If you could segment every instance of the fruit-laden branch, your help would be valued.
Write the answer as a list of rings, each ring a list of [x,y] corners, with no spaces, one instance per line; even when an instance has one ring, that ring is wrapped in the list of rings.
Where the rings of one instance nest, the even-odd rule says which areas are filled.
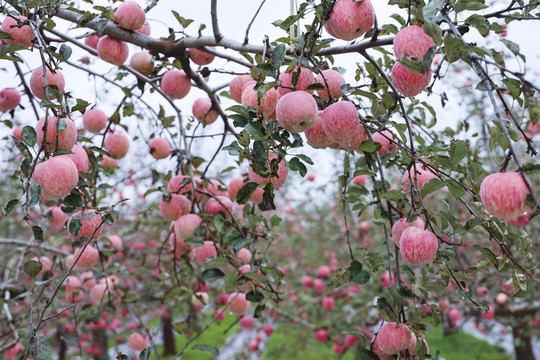
[[[161,53],[169,57],[178,57],[182,55],[187,48],[199,48],[205,46],[219,46],[240,52],[252,53],[262,55],[264,52],[270,58],[273,54],[273,49],[268,49],[263,45],[243,44],[235,40],[227,38],[223,38],[217,42],[214,36],[190,37],[186,37],[174,42],[169,40],[161,39],[157,39],[138,33],[127,30],[110,23],[102,30],[102,35],[108,35],[117,39],[137,45],[151,51]],[[332,47],[320,50],[317,55],[329,55],[351,53],[379,46],[390,45],[393,41],[393,37],[387,37],[373,41],[371,39],[360,42],[356,44]],[[75,12],[64,8],[60,8],[53,15],[63,19],[91,29],[97,31],[100,29],[99,22],[103,19],[97,18],[88,22],[86,18]],[[289,54],[294,55],[291,50],[287,50]],[[8,0],[9,3],[13,4],[14,0]]]
[[[473,68],[479,77],[486,90],[496,116],[499,125],[505,137],[508,141],[508,148],[528,189],[530,195],[533,201],[534,208],[528,219],[530,220],[540,213],[540,206],[534,194],[534,190],[528,179],[525,175],[524,169],[519,158],[512,145],[512,141],[510,137],[508,129],[502,117],[501,112],[493,94],[494,90],[476,55],[468,51],[466,55],[471,62]],[[444,9],[440,12],[443,16],[444,20],[449,26],[453,34],[466,44],[461,34],[454,23],[450,19],[448,14]]]

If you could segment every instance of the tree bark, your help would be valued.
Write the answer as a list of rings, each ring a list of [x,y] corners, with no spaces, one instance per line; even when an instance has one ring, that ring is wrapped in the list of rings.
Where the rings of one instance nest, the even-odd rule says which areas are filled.
[[[108,346],[107,335],[105,329],[97,329],[93,331],[93,345],[102,350],[101,354],[97,355],[98,354],[94,355],[94,360],[109,360],[108,355]]]
[[[535,359],[532,347],[531,337],[524,331],[523,331],[526,325],[525,323],[521,323],[516,326],[512,328],[513,335],[514,339],[514,346],[517,360],[535,360]]]
[[[163,316],[162,320],[163,344],[163,355],[172,355],[176,354],[176,346],[174,334],[171,317],[169,316]]]

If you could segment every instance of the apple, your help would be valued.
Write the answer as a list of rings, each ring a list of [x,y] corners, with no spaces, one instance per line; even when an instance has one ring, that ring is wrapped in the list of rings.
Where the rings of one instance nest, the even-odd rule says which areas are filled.
[[[438,239],[432,232],[413,226],[405,229],[402,234],[399,242],[400,248],[400,253],[405,262],[414,265],[423,265],[433,261],[437,255],[438,247]]]
[[[122,238],[118,235],[109,235],[109,237],[108,237],[112,247],[117,250],[121,250],[123,246],[123,242]]]
[[[57,142],[57,149],[62,149],[71,150],[75,144],[77,139],[77,131],[74,122],[70,119],[66,118],[60,119],[63,123],[58,124],[59,120],[55,117],[49,116],[46,123],[46,136],[44,135],[45,117],[42,117],[37,123],[35,128],[37,137],[37,143],[40,147],[43,143],[46,149],[51,152],[54,150]],[[62,130],[58,131],[58,127],[65,127]]]
[[[431,37],[426,34],[421,26],[415,25],[411,25],[400,30],[393,40],[393,51],[397,59],[401,58],[405,54],[415,57],[422,61],[428,50],[436,44]]]
[[[316,82],[312,72],[307,68],[301,67],[299,76],[297,84],[295,88],[298,91],[306,91],[312,94],[314,90],[307,90],[308,87]],[[281,73],[279,77],[279,81],[281,82],[281,86],[277,90],[280,96],[282,96],[288,93],[292,92],[293,85],[292,80],[293,74],[297,71],[298,67],[294,67],[291,71],[285,73]]]
[[[199,98],[193,103],[192,107],[192,111],[193,115],[198,121],[202,122],[207,125],[214,123],[217,119],[219,115],[217,111],[212,109],[212,103],[210,99],[206,98]]]
[[[387,355],[391,355],[396,354],[408,348],[409,344],[411,340],[411,331],[406,325],[393,322],[383,325],[379,330],[377,337],[380,348],[383,353]]]
[[[205,206],[205,212],[211,214],[215,215],[220,212],[227,217],[231,215],[233,210],[233,205],[231,201],[228,197],[224,196],[216,196],[218,197],[209,199]]]
[[[43,67],[38,67],[32,74],[30,80],[30,87],[33,94],[35,96],[41,100],[44,100],[46,97],[45,84],[45,80],[43,71]],[[65,80],[62,74],[59,70],[55,70],[55,73],[52,73],[47,67],[45,72],[47,79],[47,86],[57,86],[58,91],[63,92],[65,85]],[[49,97],[50,100],[54,99],[54,97],[51,93]]]
[[[330,101],[329,93],[333,99],[339,99],[343,94],[341,88],[346,82],[343,76],[338,72],[334,70],[328,69],[322,71],[322,74],[319,73],[316,78],[316,81],[321,84],[326,88],[321,90],[317,90],[318,96],[325,101]]]
[[[241,75],[236,77],[230,82],[229,87],[229,91],[231,96],[236,102],[241,103],[242,91],[247,82],[252,81],[253,81],[253,78],[249,75]]]
[[[16,344],[6,349],[3,353],[7,360],[16,360],[20,351],[24,350],[24,346],[21,342],[17,342]]]
[[[183,241],[189,238],[195,237],[195,229],[202,225],[202,219],[199,215],[195,214],[187,214],[179,217],[175,220],[174,225],[174,231],[176,236],[178,240]]]
[[[480,195],[483,205],[490,214],[501,219],[511,219],[516,218],[523,214],[526,209],[525,200],[529,191],[522,175],[518,172],[507,172],[505,173],[497,173],[489,175],[483,180],[480,186]]]
[[[495,301],[500,305],[504,305],[508,300],[508,295],[506,293],[502,293],[502,292],[496,295]]]
[[[152,55],[148,52],[139,52],[132,55],[130,62],[130,66],[135,70],[139,72],[144,75],[151,75],[154,70],[154,64],[152,61]]]
[[[161,88],[166,95],[174,99],[181,99],[185,97],[189,92],[191,88],[191,83],[189,78],[184,71],[176,69],[172,69],[167,71],[162,77],[161,82]]]
[[[162,217],[167,220],[175,221],[180,217],[189,213],[191,206],[191,202],[186,196],[177,194],[170,194],[170,198],[168,201],[162,198],[159,206]]]
[[[129,55],[129,48],[126,42],[107,36],[103,36],[99,41],[97,47],[98,56],[103,60],[112,64],[119,66],[123,65],[127,59]]]
[[[243,315],[247,313],[249,309],[250,305],[250,301],[246,300],[246,296],[244,293],[234,292],[229,295],[229,306],[228,308],[231,313],[238,315]]]
[[[41,196],[47,200],[57,200],[69,195],[71,191],[77,186],[79,178],[78,172],[76,166],[71,159],[65,156],[57,156],[37,164],[34,169],[33,178],[41,187]]]
[[[128,341],[128,347],[133,351],[141,351],[145,349],[149,346],[150,342],[150,338],[139,333],[132,333],[129,338]]]
[[[340,142],[338,142],[339,147],[345,150],[358,151],[360,146],[364,141],[368,140],[368,137],[365,131],[365,129],[362,125],[358,127],[358,128],[350,138]]]
[[[377,132],[372,135],[373,141],[377,143],[381,144],[381,148],[378,151],[380,156],[383,156],[391,152],[397,152],[397,144],[391,141],[390,139],[394,139],[395,137],[391,132],[387,130],[382,130],[384,131]]]
[[[97,46],[99,42],[100,37],[98,35],[94,34],[85,37],[85,42],[84,40],[85,45],[97,50]]]
[[[320,295],[320,294],[324,293],[325,289],[325,284],[323,280],[318,278],[313,280],[313,287],[316,293]]]
[[[303,132],[313,127],[317,121],[318,113],[318,108],[317,103],[310,93],[303,91],[296,91],[282,95],[277,103],[276,110],[276,118],[282,128],[292,133],[298,133]]]
[[[270,88],[263,96],[259,102],[258,95],[258,91],[254,89],[256,82],[247,82],[242,92],[241,102],[243,106],[247,108],[251,106],[258,112],[260,108],[261,113],[265,116],[271,115],[276,109],[276,105],[278,101],[278,92],[274,88]]]
[[[302,277],[302,283],[304,287],[309,287],[313,285],[313,278],[310,276],[306,275]]]
[[[407,218],[402,218],[393,224],[391,231],[393,241],[399,248],[400,244],[400,240],[401,236],[405,229],[412,227],[416,227],[424,230],[425,225],[424,221],[418,216],[417,218],[410,222],[409,223]]]
[[[14,110],[20,103],[20,94],[18,90],[13,88],[5,88],[0,91],[0,111],[5,111]]]
[[[329,296],[322,298],[321,303],[322,307],[326,310],[332,310],[335,306],[335,299],[332,297],[327,297]]]
[[[50,227],[54,230],[58,232],[62,230],[67,219],[68,215],[58,206],[53,206],[55,207],[50,208],[48,212],[49,216],[51,216],[52,219],[49,221]]]
[[[320,329],[315,332],[315,336],[316,340],[323,343],[328,341],[329,339],[329,337],[325,329]]]
[[[316,148],[325,148],[334,144],[335,144],[335,141],[329,138],[326,134],[323,129],[322,122],[322,111],[319,111],[317,117],[315,124],[309,129],[305,131],[305,135],[307,140],[310,145]]]
[[[149,21],[145,21],[145,22],[142,27],[135,31],[142,34],[143,34],[147,36],[150,36],[151,32],[151,28],[148,22]]]
[[[487,321],[492,320],[495,318],[495,310],[494,306],[489,306],[488,312],[485,314],[484,315],[481,311],[480,314],[480,316],[485,320]]]
[[[125,29],[130,30],[138,30],[145,24],[146,18],[144,10],[134,1],[126,1],[119,6],[116,10],[114,14],[116,20],[119,26]]]
[[[217,250],[213,241],[204,241],[204,245],[196,247],[193,247],[192,250],[193,256],[199,265],[205,265],[208,258],[217,256]]]
[[[120,132],[111,133],[106,135],[104,143],[105,149],[110,155],[113,159],[120,159],[124,158],[127,154],[129,150],[130,145],[128,137],[124,134]]]
[[[317,271],[318,273],[318,277],[322,278],[324,279],[329,278],[332,273],[332,272],[331,268],[325,265],[320,265],[322,266],[319,266]]]
[[[190,59],[196,64],[202,66],[210,64],[214,60],[215,56],[215,55],[205,52],[196,48],[190,48],[186,51],[188,51]],[[208,48],[215,50],[215,46],[209,46]]]
[[[6,44],[15,44],[30,47],[32,46],[34,37],[34,33],[30,25],[24,25],[20,27],[17,25],[28,20],[26,16],[17,16],[9,15],[5,17],[2,23],[1,30],[10,34],[13,38],[13,40],[9,39],[4,39]]]
[[[83,116],[83,124],[86,130],[90,132],[95,134],[99,134],[101,130],[105,129],[107,125],[108,119],[106,115],[102,110],[98,109],[92,109],[85,112]]]
[[[448,301],[449,300],[443,299],[439,301],[438,304],[439,311],[442,313],[446,313],[450,308],[450,302]]]
[[[425,75],[417,73],[407,69],[400,62],[396,62],[392,68],[391,73],[392,77],[392,81],[395,86],[404,96],[413,97],[421,93],[424,88],[429,84],[431,77],[431,71],[428,71]]]
[[[256,341],[256,339],[251,339],[248,343],[248,350],[253,351],[258,351],[259,349],[259,342]]]
[[[14,137],[20,141],[23,141],[22,136],[23,125],[19,125],[15,127],[12,134]]]
[[[151,140],[150,139],[149,146],[149,150],[151,155],[156,159],[163,159],[168,157],[171,153],[171,146],[168,140],[164,137],[158,137]]]
[[[263,331],[266,335],[267,336],[271,336],[272,332],[273,334],[273,329],[272,325],[264,325],[263,327]]]
[[[76,143],[72,148],[71,150],[74,154],[70,154],[62,155],[68,157],[73,161],[76,166],[79,173],[84,173],[88,172],[89,168],[89,159],[86,150]]]
[[[402,183],[402,188],[404,192],[411,196],[411,188],[414,188],[416,193],[419,193],[429,181],[438,177],[429,170],[426,166],[422,164],[416,163],[415,165],[406,171],[401,179]],[[430,198],[434,194],[433,192],[426,195],[423,199],[426,200]],[[414,198],[418,200],[419,194],[415,194]],[[417,187],[415,183],[415,175],[416,179]]]
[[[85,241],[91,238],[91,236],[94,241],[100,238],[103,228],[102,222],[103,222],[102,218],[99,213],[93,210],[86,210],[82,212],[80,211],[73,213],[68,223],[68,230],[74,218],[80,218],[80,227],[74,235],[69,231],[70,238],[74,241],[80,240],[83,236],[85,239]],[[89,219],[85,219],[90,215],[92,215]]]
[[[102,167],[106,168],[117,167],[119,163],[119,161],[118,160],[113,158],[106,155],[103,155],[103,159],[100,164]]]
[[[253,329],[254,321],[253,317],[246,315],[241,318],[239,322],[240,327],[247,330],[251,330]]]
[[[373,27],[375,18],[375,13],[370,0],[357,1],[351,0],[338,0],[334,5],[330,16],[325,24],[325,28],[330,35],[337,38],[348,41],[353,40],[361,36]]]
[[[309,173],[306,175],[306,179],[311,182],[313,182],[315,179],[315,174],[311,173]]]
[[[357,175],[359,176],[355,176],[352,180],[353,182],[361,185],[366,186],[367,182],[367,175]]]
[[[72,266],[79,255],[82,251],[82,253],[76,265],[79,269],[86,269],[91,267],[95,265],[99,260],[100,255],[98,250],[92,246],[88,245],[83,252],[81,248],[76,248],[74,254],[69,255],[66,259],[66,263],[68,267]]]
[[[346,101],[339,101],[327,107],[323,112],[321,117],[322,119],[322,127],[327,136],[335,142],[340,143],[347,141],[355,135],[361,126],[357,109],[353,103]]]
[[[239,250],[237,255],[238,259],[243,260],[241,261],[245,264],[249,264],[251,260],[252,256],[252,254],[250,250],[246,248],[243,248]]]

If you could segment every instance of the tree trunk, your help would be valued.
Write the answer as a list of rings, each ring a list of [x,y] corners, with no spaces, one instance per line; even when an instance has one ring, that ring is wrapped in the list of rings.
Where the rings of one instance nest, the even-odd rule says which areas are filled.
[[[514,339],[514,346],[517,360],[535,360],[535,359],[532,347],[531,337],[523,331],[526,324],[521,323],[516,326],[512,328],[513,335]]]
[[[172,355],[176,354],[176,346],[173,328],[172,323],[171,316],[164,315],[162,319],[163,323],[162,327],[163,335],[163,355]]]
[[[99,353],[99,356],[98,354],[94,355],[94,360],[109,360],[108,353],[108,341],[105,329],[97,329],[93,331],[93,345],[102,350],[100,355]]]

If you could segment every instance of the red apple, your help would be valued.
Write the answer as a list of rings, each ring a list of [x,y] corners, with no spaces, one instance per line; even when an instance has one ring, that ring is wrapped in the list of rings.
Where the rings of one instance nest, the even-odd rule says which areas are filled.
[[[438,246],[438,241],[436,236],[432,232],[418,228],[413,226],[406,229],[403,232],[400,239],[400,254],[406,263],[414,265],[424,265],[434,260],[437,254]]]
[[[525,200],[529,191],[525,182],[522,176],[519,172],[507,172],[505,173],[499,173],[488,175],[482,182],[480,188],[480,196],[486,210],[494,216],[503,219],[513,219],[523,214],[526,210]]]
[[[278,100],[276,108],[276,118],[282,128],[292,133],[296,133],[303,132],[310,129],[315,125],[318,115],[318,109],[317,104],[312,95],[304,91],[296,91],[284,95]]]

